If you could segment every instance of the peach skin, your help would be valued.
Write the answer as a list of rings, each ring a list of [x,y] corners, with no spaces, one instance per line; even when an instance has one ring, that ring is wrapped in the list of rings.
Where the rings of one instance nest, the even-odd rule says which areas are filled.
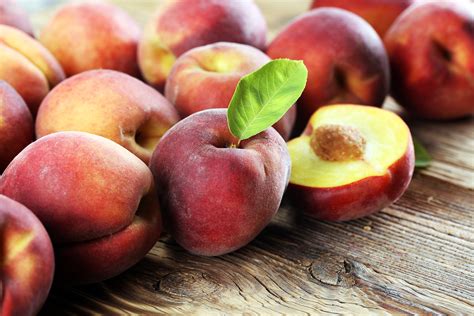
[[[15,156],[25,147],[34,140],[34,123],[30,112],[27,106],[21,97],[9,84],[4,81],[0,80],[0,175],[6,167]]]
[[[285,142],[272,127],[242,142],[236,149],[229,146],[237,141],[230,133],[227,124],[226,109],[211,109],[195,113],[181,121],[168,131],[158,145],[151,159],[150,166],[155,179],[158,195],[163,208],[165,227],[182,247],[195,254],[213,256],[228,253],[244,246],[255,238],[270,221],[278,209],[289,178],[290,168],[290,161]]]
[[[52,53],[59,61],[68,77],[87,70],[98,69],[111,69],[123,72],[139,78],[139,71],[137,61],[137,45],[141,34],[141,30],[134,20],[124,11],[118,7],[101,1],[87,2],[67,4],[60,8],[42,30],[39,39]]]
[[[244,76],[258,69],[272,59],[254,47],[242,44],[224,42],[220,42],[192,49],[179,57],[176,61],[167,80],[165,88],[165,95],[170,102],[174,104],[181,117],[185,117],[202,110],[213,108],[225,108],[229,105],[239,80]],[[274,127],[286,141],[289,137],[296,118],[296,109],[294,105]]]
[[[269,46],[267,53],[271,58],[287,58],[299,60],[303,60],[308,70],[308,82],[302,96],[297,102],[297,118],[296,129],[303,130],[307,122],[316,109],[326,104],[350,103],[377,106],[381,106],[389,91],[390,75],[388,58],[382,42],[377,34],[369,24],[358,16],[350,12],[335,8],[321,8],[310,11],[296,18],[279,33]]]
[[[263,50],[265,48],[267,27],[263,16],[253,0],[228,1],[224,0],[167,0],[158,10],[152,19],[146,25],[143,36],[139,44],[138,57],[140,69],[146,81],[159,90],[163,90],[166,79],[176,59],[185,52],[193,48],[221,41],[241,43],[251,45]]]
[[[46,98],[41,105],[36,121],[36,133],[38,138],[59,131],[80,131],[87,132],[108,138],[123,146],[147,163],[156,145],[161,137],[179,118],[175,108],[158,92],[144,83],[126,74],[110,70],[91,70],[69,78],[56,87]]]
[[[21,315],[26,316],[33,316],[37,314],[47,297],[53,280],[54,268],[54,256],[51,241],[45,229],[41,223],[31,211],[21,204],[3,195],[0,195],[0,236],[1,240],[0,255],[0,315],[5,316]]]
[[[350,11],[365,19],[377,32],[381,38],[383,38],[388,29],[400,14],[407,8],[417,0],[336,0],[313,0],[311,7],[312,9],[324,7],[335,7]]]
[[[0,25],[0,65],[0,80],[4,80],[14,87],[27,104],[34,117],[35,116],[39,105],[50,89],[64,79],[64,73],[60,65],[47,49],[34,39],[25,33],[12,27],[4,25]]]
[[[103,137],[81,132],[59,132],[41,138],[27,147],[13,160],[0,179],[0,192],[25,205],[41,220],[48,232],[55,246],[57,269],[57,281],[62,284],[93,283],[116,276],[143,258],[160,236],[161,220],[158,202],[153,191],[153,177],[147,166],[139,159],[121,146]]]
[[[466,1],[429,1],[421,2],[412,6],[401,15],[387,33],[385,39],[385,43],[389,56],[393,76],[391,93],[396,100],[410,112],[421,118],[444,120],[460,118],[474,114],[474,3]]]
[[[17,4],[15,0],[0,0],[0,24],[7,25],[21,30],[31,36],[34,37],[33,29],[29,18],[26,12]]]

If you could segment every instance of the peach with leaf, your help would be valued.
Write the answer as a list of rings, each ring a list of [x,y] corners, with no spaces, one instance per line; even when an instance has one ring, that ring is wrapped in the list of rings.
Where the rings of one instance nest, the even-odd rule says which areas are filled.
[[[151,159],[150,166],[156,182],[156,188],[162,207],[165,227],[180,245],[192,253],[211,256],[220,255],[239,249],[254,239],[269,222],[278,209],[290,176],[290,159],[284,140],[271,126],[281,118],[301,94],[306,82],[307,72],[302,62],[283,60],[275,60],[266,64],[258,70],[245,76],[240,80],[228,109],[210,109],[193,114],[178,123],[169,130],[158,145]]]

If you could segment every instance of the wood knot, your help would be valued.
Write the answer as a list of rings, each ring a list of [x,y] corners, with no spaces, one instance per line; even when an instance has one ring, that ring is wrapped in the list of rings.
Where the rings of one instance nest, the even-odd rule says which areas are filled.
[[[201,297],[211,294],[217,291],[219,287],[219,284],[213,280],[210,276],[205,273],[196,271],[177,271],[166,275],[156,284],[155,289],[165,293],[177,296],[194,298]]]
[[[354,267],[348,260],[341,256],[333,254],[322,254],[319,258],[314,259],[310,266],[310,270],[311,276],[320,282],[327,285],[335,286],[348,287],[352,287],[355,283],[355,276],[353,275],[353,271]]]

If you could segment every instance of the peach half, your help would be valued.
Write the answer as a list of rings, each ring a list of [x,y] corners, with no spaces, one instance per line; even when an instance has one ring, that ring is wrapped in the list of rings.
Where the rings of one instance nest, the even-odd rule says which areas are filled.
[[[410,130],[401,118],[392,112],[378,108],[355,105],[334,105],[321,108],[312,115],[305,130],[301,136],[287,143],[292,162],[292,170],[289,189],[289,196],[299,208],[318,219],[334,221],[346,221],[369,215],[382,209],[398,199],[408,187],[414,170],[414,151]]]

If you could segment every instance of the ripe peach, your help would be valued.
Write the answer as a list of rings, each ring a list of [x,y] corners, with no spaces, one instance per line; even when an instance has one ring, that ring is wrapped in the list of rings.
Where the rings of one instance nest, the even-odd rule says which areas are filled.
[[[313,0],[311,7],[313,9],[323,7],[336,7],[350,11],[364,18],[377,32],[382,39],[386,32],[399,15],[416,0],[349,0],[351,1],[343,0]]]
[[[155,178],[158,195],[163,208],[164,219],[166,228],[180,245],[192,253],[211,256],[227,253],[242,247],[254,239],[269,222],[278,209],[289,178],[290,161],[285,142],[277,132],[272,128],[241,142],[238,148],[230,147],[237,140],[229,133],[225,109],[211,109],[195,113],[181,121],[169,130],[157,147],[151,159],[150,167]]]
[[[254,47],[242,44],[220,42],[192,49],[179,57],[176,61],[167,80],[165,88],[165,95],[176,108],[182,118],[202,110],[213,108],[225,108],[229,105],[239,80],[244,76],[256,70],[271,60],[269,57]],[[287,140],[293,127],[296,116],[296,109],[294,105],[281,120],[274,125],[275,129]]]
[[[57,268],[56,274],[60,283],[88,283],[100,281],[119,274],[140,260],[152,247],[159,237],[161,226],[159,207],[153,191],[153,178],[151,172],[143,162],[121,146],[103,137],[81,132],[59,132],[41,138],[27,147],[13,160],[0,179],[0,193],[5,195],[25,205],[41,220],[48,232],[55,246]]]
[[[408,110],[420,117],[431,119],[452,119],[474,114],[474,4],[466,1],[428,1],[412,6],[403,13],[386,34],[385,43],[390,59],[393,76],[391,92],[395,99]]]
[[[266,39],[266,23],[263,16],[253,0],[228,1],[224,0],[190,0],[178,1],[168,1],[159,8],[152,20],[146,26],[142,40],[140,41],[138,55],[140,68],[144,77],[148,83],[161,90],[164,88],[166,79],[176,58],[190,49],[212,43],[223,41],[247,44],[261,49],[265,49]]]
[[[29,35],[33,37],[34,35],[32,26],[28,16],[26,12],[17,4],[15,0],[0,0],[0,24],[7,25],[21,30]]]
[[[390,79],[388,59],[382,42],[377,34],[369,24],[355,14],[336,8],[323,8],[313,10],[300,16],[290,23],[273,41],[266,52],[272,58],[286,58],[303,60],[308,70],[308,82],[301,98],[297,103],[297,128],[302,130],[310,117],[318,107],[329,104],[346,103],[381,106],[388,92]]]
[[[64,79],[64,74],[60,65],[47,49],[34,39],[23,32],[12,27],[0,24],[0,80],[4,80],[14,87],[24,100],[34,116],[41,102],[51,88]]]
[[[55,132],[72,130],[88,132],[108,138],[123,146],[147,163],[156,145],[161,137],[179,118],[175,109],[160,93],[142,82],[126,74],[110,70],[91,70],[69,78],[56,87],[45,99],[41,105],[36,122],[36,133],[38,138]]]
[[[32,116],[25,103],[21,97],[9,84],[4,81],[0,80],[0,175],[6,167],[15,156],[25,147],[34,140],[34,129]]]
[[[52,284],[54,269],[54,257],[51,241],[46,231],[41,223],[29,209],[17,202],[3,195],[0,195],[0,222],[1,244],[0,275],[0,315],[6,316],[15,315],[35,316],[46,299]]]
[[[303,134],[287,143],[292,162],[292,170],[289,189],[289,194],[297,206],[316,218],[334,221],[345,221],[365,216],[380,210],[398,199],[409,185],[414,169],[414,149],[409,129],[400,117],[393,113],[379,108],[354,105],[333,105],[320,108],[311,118]]]
[[[88,2],[67,4],[60,8],[40,33],[40,41],[48,48],[61,64],[67,76],[71,76],[87,70],[96,69],[111,69],[123,72],[136,77],[140,76],[137,61],[137,45],[141,34],[141,30],[134,20],[123,10],[110,4],[98,1],[99,2]]]

